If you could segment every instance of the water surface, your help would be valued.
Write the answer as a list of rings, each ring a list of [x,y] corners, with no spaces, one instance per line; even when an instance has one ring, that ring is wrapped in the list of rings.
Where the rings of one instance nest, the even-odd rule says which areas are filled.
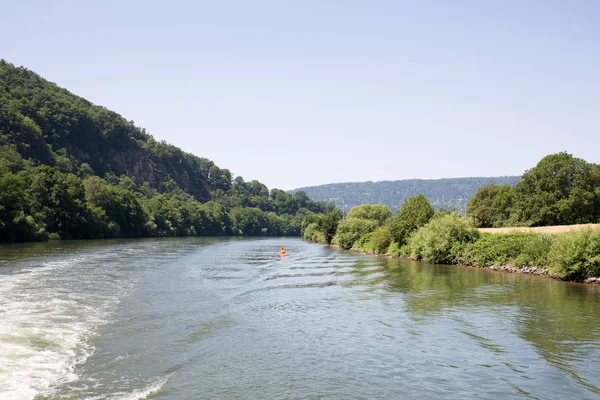
[[[600,288],[544,278],[457,267],[429,265],[350,254],[293,239],[245,239],[175,238],[140,240],[72,242],[0,246],[0,399],[364,399],[381,398],[434,399],[495,398],[588,399],[600,398]],[[285,246],[288,254],[280,258],[279,246]]]

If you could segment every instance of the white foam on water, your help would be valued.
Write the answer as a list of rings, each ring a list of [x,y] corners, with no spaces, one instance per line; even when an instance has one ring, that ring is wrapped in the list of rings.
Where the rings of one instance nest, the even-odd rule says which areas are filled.
[[[147,397],[160,391],[167,382],[170,376],[166,376],[153,383],[148,386],[148,387],[136,390],[131,393],[126,394],[124,393],[120,393],[110,399],[114,400],[142,400],[147,398]]]
[[[167,375],[160,378],[154,382],[148,385],[147,387],[135,390],[129,393],[127,392],[119,392],[109,395],[102,395],[90,397],[86,398],[86,400],[142,400],[147,399],[148,396],[158,393],[164,386],[168,381],[172,373]]]
[[[52,393],[53,387],[76,380],[75,367],[87,359],[95,350],[90,341],[99,326],[107,321],[110,313],[119,301],[119,293],[123,292],[124,287],[118,287],[119,281],[105,279],[106,271],[94,264],[96,254],[89,257],[80,257],[58,262],[50,262],[35,268],[20,269],[16,273],[0,275],[0,398],[24,400]]]

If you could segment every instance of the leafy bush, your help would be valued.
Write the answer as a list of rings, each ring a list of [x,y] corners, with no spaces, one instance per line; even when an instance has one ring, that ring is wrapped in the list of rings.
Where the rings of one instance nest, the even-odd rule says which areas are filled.
[[[520,266],[529,265],[531,266],[540,261],[544,255],[540,253],[543,249],[548,250],[550,242],[542,240],[540,234],[524,233],[520,233],[516,232],[507,234],[499,234],[481,233],[479,239],[464,246],[457,258],[458,262],[463,264],[480,266],[503,265],[516,265]]]
[[[372,220],[376,220],[379,226],[383,224],[392,217],[392,213],[388,207],[384,205],[378,204],[362,204],[362,205],[354,207],[351,209],[347,216],[349,218],[356,218]]]
[[[399,210],[397,215],[391,220],[390,229],[394,240],[400,245],[405,244],[412,233],[430,221],[434,214],[434,210],[429,201],[423,194],[421,194],[407,199]]]
[[[389,247],[393,240],[393,237],[390,230],[388,226],[381,226],[374,231],[371,237],[369,244],[373,252],[380,254],[383,254],[387,252]]]
[[[513,265],[518,267],[531,266],[546,268],[548,267],[548,256],[553,239],[554,236],[549,234],[540,234],[533,236],[526,242],[522,251],[513,261]]]
[[[588,277],[596,277],[600,276],[600,231],[594,231],[586,229],[569,233],[556,235],[553,239],[549,254],[549,270],[560,275],[565,279],[574,280],[582,280]]]
[[[339,246],[345,249],[350,249],[362,236],[374,231],[377,228],[378,224],[376,220],[372,220],[349,217],[342,221],[337,228],[336,239]]]
[[[399,257],[400,256],[405,254],[401,252],[401,249],[397,242],[395,242],[393,241],[390,245],[387,250],[387,253],[393,256]]]
[[[465,245],[473,241],[479,236],[479,232],[470,228],[467,220],[456,213],[450,214],[433,219],[427,224],[415,232],[410,238],[408,244],[411,256],[433,263],[454,263],[458,254]]]
[[[353,247],[359,249],[370,252],[374,252],[374,250],[371,242],[373,234],[373,231],[362,236],[355,242],[354,241]]]
[[[325,238],[322,232],[319,231],[317,223],[310,223],[305,229],[303,235],[304,240],[312,242],[321,243],[326,243]]]

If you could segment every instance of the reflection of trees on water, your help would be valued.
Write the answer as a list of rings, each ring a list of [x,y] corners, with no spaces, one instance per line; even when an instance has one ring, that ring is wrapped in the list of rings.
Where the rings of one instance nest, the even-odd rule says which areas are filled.
[[[144,246],[153,249],[157,243],[164,242],[169,242],[173,244],[169,251],[177,254],[178,251],[182,251],[182,247],[191,242],[195,244],[204,246],[231,241],[240,241],[248,239],[241,237],[181,237],[177,238],[173,237],[162,237],[160,238],[143,238],[127,239],[129,238],[86,240],[52,240],[45,242],[12,243],[10,244],[0,243],[0,262],[8,263],[15,262],[29,258],[58,256],[71,254],[75,254],[80,251],[97,250],[101,250],[109,247],[125,249],[129,248],[136,249]]]
[[[516,324],[520,337],[534,345],[538,353],[556,368],[566,374],[572,379],[596,394],[600,394],[600,387],[596,386],[600,379],[600,370],[591,368],[588,360],[600,360],[600,291],[596,288],[592,288],[579,284],[571,284],[560,282],[552,282],[543,290],[523,290],[524,294],[520,306],[529,308],[526,313],[520,314],[517,318]]]
[[[412,319],[423,323],[442,316],[455,319],[458,309],[462,313],[485,313],[487,309],[491,318],[510,318],[510,323],[514,328],[513,333],[533,346],[536,352],[551,365],[593,393],[600,394],[600,388],[592,382],[600,382],[600,371],[596,371],[589,360],[600,360],[600,287],[552,280],[544,277],[503,273],[486,270],[383,259],[378,259],[375,264],[358,262],[352,272],[365,284],[401,294],[407,311]]]

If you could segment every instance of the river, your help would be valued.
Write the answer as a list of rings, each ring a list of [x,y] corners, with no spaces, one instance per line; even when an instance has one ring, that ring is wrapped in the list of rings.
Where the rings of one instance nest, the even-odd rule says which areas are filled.
[[[167,238],[161,239],[94,241],[64,241],[0,246],[0,399],[452,399],[477,398],[600,399],[600,287],[562,282],[541,277],[385,259],[343,252],[295,239]],[[280,256],[279,247],[285,245],[288,254]]]

